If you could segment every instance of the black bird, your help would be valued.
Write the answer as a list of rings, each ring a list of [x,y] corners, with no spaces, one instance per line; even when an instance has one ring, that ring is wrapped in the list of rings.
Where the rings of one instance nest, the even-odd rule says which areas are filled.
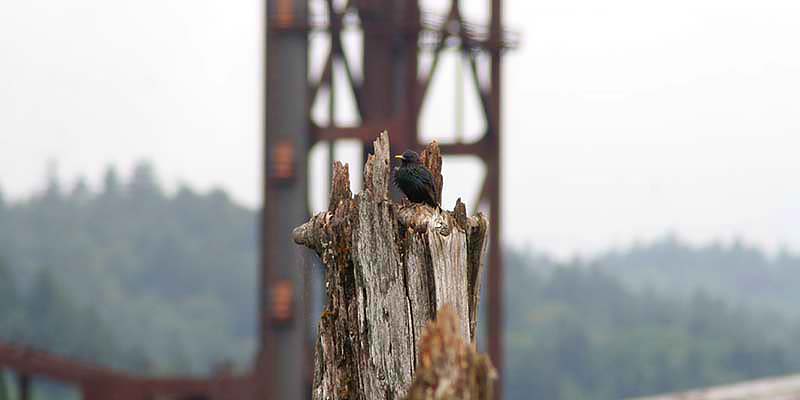
[[[401,166],[395,170],[394,179],[395,184],[405,195],[412,203],[423,203],[431,206],[435,208],[439,207],[434,179],[431,173],[421,162],[418,154],[411,150],[407,150],[401,155],[396,155],[395,158],[402,160]]]

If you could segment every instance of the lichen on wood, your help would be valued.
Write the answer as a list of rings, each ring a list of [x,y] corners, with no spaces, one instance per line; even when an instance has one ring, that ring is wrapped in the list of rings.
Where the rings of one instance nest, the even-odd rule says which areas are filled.
[[[459,200],[452,211],[439,210],[420,204],[398,204],[389,197],[392,168],[388,133],[383,132],[374,143],[374,153],[365,161],[363,190],[354,196],[350,189],[348,166],[335,162],[328,210],[316,215],[293,231],[294,242],[312,248],[320,257],[326,268],[325,282],[327,302],[319,323],[319,337],[316,344],[313,396],[314,400],[355,399],[399,399],[405,396],[421,360],[417,345],[428,322],[434,319],[436,311],[448,303],[456,317],[455,333],[467,343],[474,343],[478,303],[480,298],[480,279],[486,247],[487,220],[480,214],[468,218],[463,203]],[[440,194],[443,183],[441,172],[442,158],[437,144],[432,142],[422,153],[422,160],[432,173]]]

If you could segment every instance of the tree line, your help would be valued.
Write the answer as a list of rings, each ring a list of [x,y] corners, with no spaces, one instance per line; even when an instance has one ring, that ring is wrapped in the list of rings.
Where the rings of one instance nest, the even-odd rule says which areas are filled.
[[[249,368],[256,346],[257,211],[235,204],[221,188],[202,193],[183,185],[169,194],[160,183],[151,164],[140,163],[126,180],[109,167],[99,188],[92,190],[83,178],[68,186],[51,177],[40,192],[14,202],[0,196],[0,340],[31,344],[54,352],[145,374],[182,373],[205,374],[218,363],[231,360],[239,369]],[[692,247],[671,236],[661,240],[581,261],[560,262],[521,248],[506,248],[506,366],[503,378],[508,399],[617,399],[800,371],[800,355],[794,345],[800,338],[796,305],[800,297],[800,259],[786,251],[774,258],[741,243]]]

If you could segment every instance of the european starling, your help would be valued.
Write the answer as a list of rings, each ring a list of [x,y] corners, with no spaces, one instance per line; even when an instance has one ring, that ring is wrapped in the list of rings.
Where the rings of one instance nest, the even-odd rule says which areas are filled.
[[[411,150],[407,150],[401,155],[396,155],[395,158],[402,160],[401,166],[395,170],[394,179],[395,184],[405,195],[412,203],[423,203],[431,206],[435,208],[439,207],[434,179],[431,173],[421,162],[418,154]]]

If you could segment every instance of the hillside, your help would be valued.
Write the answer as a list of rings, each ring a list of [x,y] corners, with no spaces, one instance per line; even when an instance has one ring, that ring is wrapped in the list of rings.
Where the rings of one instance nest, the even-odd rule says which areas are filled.
[[[599,266],[594,267],[584,264],[557,264],[547,259],[512,251],[507,256],[507,371],[506,380],[509,398],[584,399],[616,399],[699,387],[791,372],[800,370],[800,352],[794,344],[800,336],[800,325],[759,310],[734,306],[701,290],[680,299],[644,290],[633,290]]]
[[[242,366],[249,363],[254,349],[256,272],[256,213],[232,203],[223,191],[200,194],[183,187],[170,197],[164,193],[150,165],[140,163],[128,182],[121,182],[113,168],[106,172],[103,189],[93,194],[80,179],[72,188],[63,189],[58,182],[50,181],[46,190],[25,201],[0,206],[0,256],[4,257],[22,292],[29,292],[39,271],[49,271],[72,300],[81,307],[93,306],[114,332],[119,342],[143,350],[156,367],[200,373],[215,362],[230,358]]]
[[[800,317],[800,267],[800,258],[784,251],[775,257],[769,257],[762,251],[738,241],[726,246],[717,243],[704,246],[692,246],[672,236],[668,236],[647,245],[639,245],[622,252],[610,253],[593,260],[591,264],[618,277],[632,287],[656,291],[670,297],[685,297],[700,289],[739,305],[773,310],[787,317],[795,318]]]
[[[239,368],[249,367],[255,347],[256,311],[257,213],[234,203],[222,189],[203,194],[186,187],[167,195],[150,165],[141,163],[127,182],[109,168],[102,188],[92,192],[81,180],[67,188],[51,180],[44,191],[22,201],[0,201],[0,339],[22,341],[64,354],[147,373],[180,372],[202,373],[221,360],[234,360]],[[800,258],[787,254],[771,260],[756,249],[739,246],[692,247],[670,238],[654,243],[584,261],[561,263],[517,249],[507,249],[507,372],[504,377],[510,399],[611,399],[683,389],[800,370],[800,352],[795,345],[800,336],[795,305],[800,298]]]

